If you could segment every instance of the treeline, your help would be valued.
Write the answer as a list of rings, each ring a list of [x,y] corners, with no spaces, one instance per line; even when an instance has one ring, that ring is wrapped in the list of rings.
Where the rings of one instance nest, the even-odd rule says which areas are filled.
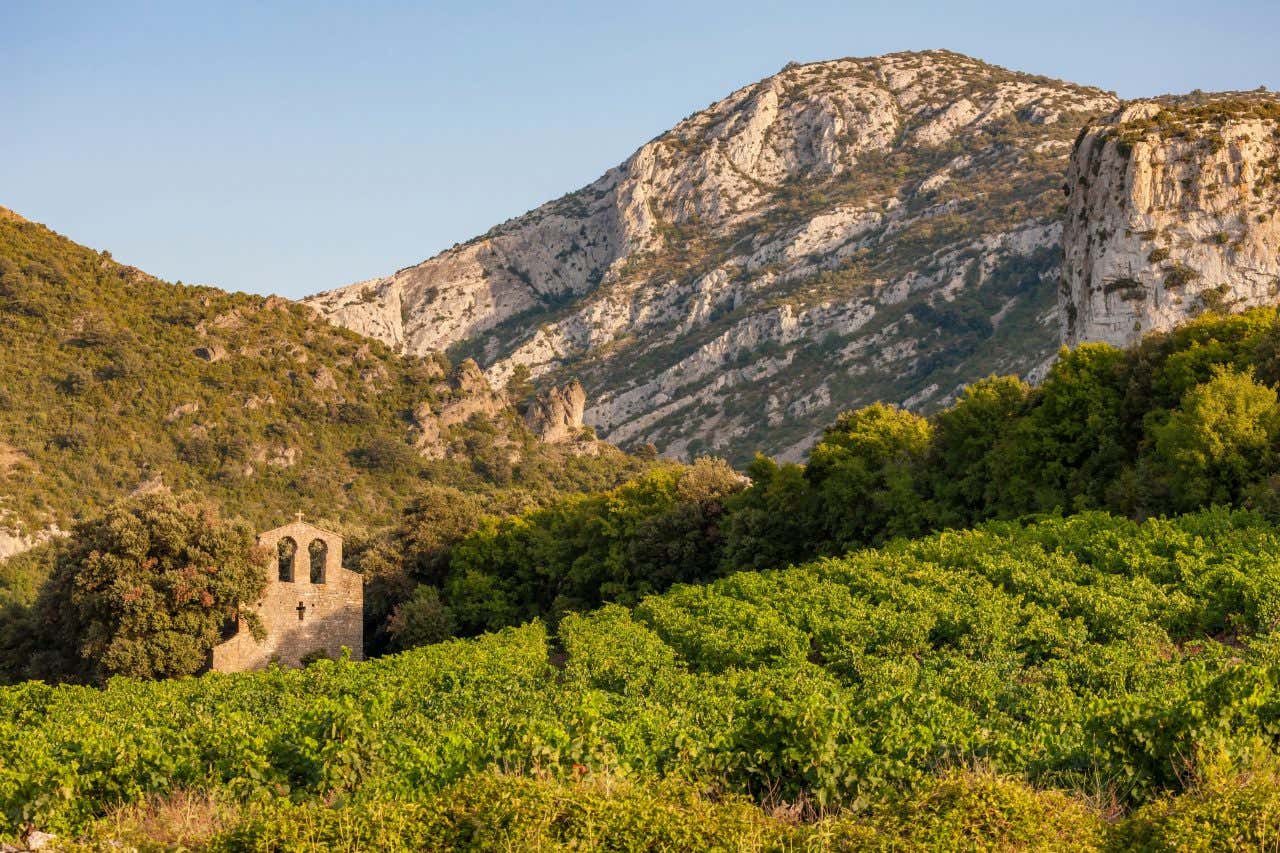
[[[776,567],[937,530],[1040,513],[1104,509],[1135,518],[1189,511],[1215,504],[1249,507],[1272,517],[1280,513],[1280,412],[1275,387],[1280,378],[1280,323],[1273,308],[1232,316],[1210,315],[1126,351],[1094,343],[1063,353],[1038,388],[1012,377],[992,377],[969,386],[952,406],[928,418],[881,404],[843,414],[823,435],[804,464],[780,464],[760,456],[749,468],[750,488],[718,461],[664,468],[610,492],[564,498],[537,510],[504,518],[482,516],[483,506],[443,491],[408,514],[405,523],[366,552],[361,561],[372,581],[398,587],[400,602],[375,595],[370,627],[380,643],[403,647],[457,633],[470,634],[611,602],[629,603],[678,582],[706,581],[733,571]]]
[[[746,479],[718,460],[658,465],[620,487],[558,496],[511,489],[482,493],[445,485],[423,485],[394,528],[348,542],[348,564],[365,575],[366,652],[377,654],[546,618],[554,625],[567,613],[588,611],[607,603],[629,604],[679,583],[705,582],[736,571],[780,567],[935,530],[1043,513],[1104,509],[1134,518],[1190,511],[1215,504],[1247,507],[1272,518],[1280,514],[1280,408],[1275,387],[1280,378],[1280,323],[1273,308],[1235,316],[1208,316],[1126,351],[1094,343],[1063,354],[1039,388],[1010,377],[985,379],[967,388],[953,406],[928,418],[880,404],[844,414],[824,434],[803,466],[756,458]],[[116,658],[127,665],[104,667],[99,642],[69,635],[60,616],[69,599],[52,583],[33,610],[10,607],[0,637],[0,673],[13,679],[190,673],[198,651],[152,641],[168,628],[144,620],[147,654]],[[101,535],[88,521],[68,545],[50,549],[63,577],[85,568],[74,556]],[[32,655],[30,637],[57,635],[57,649],[77,649],[89,658],[58,670],[71,656]],[[94,618],[118,634],[138,608],[117,600]],[[165,554],[126,554],[126,565],[164,565]],[[148,577],[147,584],[177,594],[164,578]]]

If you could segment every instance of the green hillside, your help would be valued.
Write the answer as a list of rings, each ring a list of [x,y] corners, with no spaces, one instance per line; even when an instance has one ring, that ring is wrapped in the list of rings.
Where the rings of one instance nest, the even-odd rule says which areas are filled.
[[[425,405],[435,410],[472,391],[448,382],[451,367],[441,358],[400,358],[384,346],[328,324],[301,306],[286,301],[163,282],[0,208],[0,528],[28,534],[94,514],[122,494],[161,487],[202,493],[258,526],[277,523],[299,510],[347,530],[373,527],[391,520],[421,483],[447,484],[477,493],[510,488],[536,496],[561,488],[604,488],[639,469],[636,462],[605,446],[598,457],[583,457],[536,442],[512,408],[456,427],[445,437],[452,451],[436,461],[423,458],[413,449],[414,411]]]
[[[325,662],[300,670],[150,682],[116,679],[103,690],[32,683],[0,690],[0,803],[10,835],[26,820],[52,832],[98,839],[171,832],[177,811],[202,815],[184,844],[222,849],[488,849],[510,843],[523,850],[584,843],[591,849],[725,849],[862,848],[1216,849],[1280,843],[1276,742],[1280,727],[1280,534],[1254,514],[1215,511],[1140,524],[1099,513],[943,534],[781,571],[739,574],[707,586],[681,586],[637,605],[566,617],[552,636],[538,623],[364,663]]]

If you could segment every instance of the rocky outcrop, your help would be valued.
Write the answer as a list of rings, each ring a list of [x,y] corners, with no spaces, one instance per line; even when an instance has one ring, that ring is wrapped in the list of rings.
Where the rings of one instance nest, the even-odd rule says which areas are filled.
[[[1280,295],[1280,98],[1262,93],[1234,94],[1137,102],[1084,129],[1074,149],[1065,187],[1070,199],[1065,232],[1065,266],[1060,298],[1063,340],[1067,345],[1096,340],[1124,347],[1148,332],[1169,329],[1208,309],[1227,311],[1275,303]]]
[[[221,343],[212,342],[211,343],[194,348],[193,353],[199,358],[205,361],[212,363],[220,361],[227,356],[227,350]]]
[[[447,454],[446,440],[450,428],[466,422],[476,416],[492,421],[508,409],[509,403],[504,394],[494,390],[476,363],[469,358],[457,366],[449,377],[435,386],[428,397],[414,409],[414,445],[423,456],[434,459],[444,458]]]
[[[593,400],[584,417],[613,441],[656,443],[667,455],[802,448],[841,409],[878,399],[907,401],[924,410],[941,404],[963,383],[991,372],[1026,373],[1051,355],[1056,343],[1054,306],[1059,275],[1061,183],[1075,131],[1088,119],[1117,107],[1111,94],[1000,69],[951,52],[933,51],[790,66],[680,122],[593,183],[414,267],[314,297],[307,302],[333,321],[412,353],[450,347],[476,357],[496,386],[524,364],[544,389],[578,375]]]
[[[56,537],[65,536],[67,532],[54,525],[48,528],[31,533],[27,533],[20,527],[9,527],[4,525],[8,522],[0,515],[0,561],[29,550]]]
[[[559,443],[577,438],[582,434],[586,394],[581,384],[575,380],[559,388],[552,388],[538,396],[525,407],[523,415],[526,426],[543,441],[550,443]]]

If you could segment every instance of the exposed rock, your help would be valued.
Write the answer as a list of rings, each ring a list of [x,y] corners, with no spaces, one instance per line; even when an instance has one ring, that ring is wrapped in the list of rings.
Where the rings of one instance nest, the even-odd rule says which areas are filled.
[[[446,427],[463,422],[477,414],[488,417],[498,414],[506,408],[507,402],[503,395],[493,390],[485,375],[473,360],[467,359],[460,364],[449,379],[447,396],[440,406],[437,416],[442,427]]]
[[[193,351],[198,358],[211,363],[217,362],[226,357],[227,353],[226,347],[219,343],[213,342],[196,348]]]
[[[24,839],[27,849],[31,851],[52,850],[57,837],[53,834],[37,830],[32,830],[27,833]]]
[[[1025,373],[1048,359],[1057,345],[1054,314],[1060,255],[1060,188],[1076,127],[1119,103],[1106,92],[1010,72],[944,50],[791,66],[691,116],[590,185],[415,266],[307,300],[330,320],[414,354],[455,347],[483,361],[490,382],[501,388],[519,363],[546,389],[578,375],[594,402],[583,416],[612,442],[656,443],[668,456],[758,448],[779,453],[810,441],[840,410],[879,399],[937,406],[956,385],[992,372]]]
[[[313,372],[311,378],[312,383],[317,390],[336,390],[338,386],[335,378],[332,372],[326,367],[322,365]]]
[[[582,431],[586,397],[585,391],[580,383],[575,380],[560,388],[552,388],[529,403],[524,412],[525,423],[533,433],[548,443],[559,443],[579,436]]]
[[[6,515],[0,514],[0,562],[12,556],[27,551],[56,537],[65,536],[66,532],[56,525],[31,533],[24,532],[19,524],[16,528],[8,526],[12,521]]]
[[[253,457],[258,463],[277,468],[286,468],[291,467],[296,463],[299,456],[299,451],[297,447],[288,446],[273,449],[259,448]]]
[[[163,494],[171,492],[169,488],[164,482],[161,475],[156,475],[141,482],[132,490],[131,495],[135,497],[144,495],[155,494]]]
[[[255,410],[265,407],[275,405],[275,396],[269,393],[264,396],[255,394],[250,396],[245,402],[243,406],[246,410]]]
[[[447,380],[433,388],[433,399],[418,404],[413,414],[414,424],[413,443],[422,456],[433,459],[443,458],[447,452],[445,438],[449,428],[465,422],[474,416],[493,418],[507,409],[508,403],[504,396],[494,390],[474,360],[467,359],[457,366]]]
[[[174,408],[166,415],[165,420],[171,423],[189,415],[194,414],[200,410],[200,405],[198,401],[193,401],[179,405]]]
[[[20,465],[29,463],[30,461],[26,454],[11,445],[4,442],[0,442],[0,475],[4,475],[15,469]]]
[[[415,409],[413,414],[415,429],[413,440],[414,445],[422,456],[429,459],[440,459],[446,455],[443,432],[440,421],[429,403],[424,402]]]
[[[1280,98],[1260,93],[1232,93],[1200,103],[1181,98],[1134,103],[1084,130],[1075,147],[1065,188],[1070,197],[1064,242],[1066,258],[1061,294],[1062,338],[1068,344],[1097,340],[1125,347],[1147,332],[1169,329],[1208,309],[1237,310],[1278,301],[1280,289]]]

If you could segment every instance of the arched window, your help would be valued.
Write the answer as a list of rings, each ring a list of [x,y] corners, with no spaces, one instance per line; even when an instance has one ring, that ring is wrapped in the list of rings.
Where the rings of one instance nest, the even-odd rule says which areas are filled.
[[[319,539],[314,539],[309,545],[310,575],[310,583],[315,584],[322,584],[326,583],[325,571],[328,549],[326,543]]]
[[[297,543],[290,537],[284,537],[279,542],[277,547],[278,579],[282,582],[293,582],[294,578],[293,568],[295,555],[297,550]]]

